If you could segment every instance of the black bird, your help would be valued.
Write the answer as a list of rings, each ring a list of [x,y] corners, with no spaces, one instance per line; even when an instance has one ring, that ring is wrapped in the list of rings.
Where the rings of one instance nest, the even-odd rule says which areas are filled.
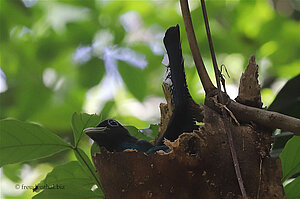
[[[165,146],[154,146],[149,142],[145,140],[138,139],[130,135],[127,129],[120,124],[120,123],[112,119],[108,119],[103,121],[96,127],[90,127],[83,130],[85,133],[101,147],[105,147],[109,151],[121,152],[127,149],[135,149],[139,151],[144,152],[148,154],[153,153],[159,150],[164,150],[169,149]]]
[[[171,87],[172,102],[174,109],[166,130],[163,135],[157,141],[157,145],[162,145],[164,138],[173,141],[178,138],[178,136],[184,132],[191,132],[199,128],[196,124],[193,110],[190,108],[194,105],[191,104],[196,104],[193,100],[190,94],[187,86],[184,68],[184,63],[182,55],[182,51],[181,47],[179,25],[171,27],[166,31],[165,36],[163,40],[168,56],[169,60],[169,66],[167,66],[167,70],[170,73],[166,76],[168,77],[171,83],[170,87]]]
[[[104,147],[110,151],[123,151],[126,149],[135,149],[142,152],[148,153],[153,153],[159,150],[163,150],[167,152],[171,150],[163,144],[164,138],[173,141],[178,138],[178,136],[184,132],[191,132],[194,130],[198,129],[192,108],[195,103],[192,98],[187,87],[186,79],[184,69],[184,65],[181,48],[179,27],[178,25],[168,29],[163,40],[169,59],[169,66],[167,66],[168,73],[166,81],[169,85],[172,97],[172,102],[174,109],[166,130],[162,136],[157,139],[155,146],[145,140],[141,140],[131,136],[127,129],[123,127],[120,123],[113,119],[109,119],[102,122],[96,127],[91,127],[84,129],[84,132],[100,146]]]

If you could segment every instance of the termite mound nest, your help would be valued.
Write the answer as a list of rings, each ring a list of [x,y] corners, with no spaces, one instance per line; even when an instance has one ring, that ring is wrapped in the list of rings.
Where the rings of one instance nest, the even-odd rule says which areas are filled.
[[[191,133],[183,133],[178,139],[173,142],[167,141],[164,143],[172,150],[168,153],[161,151],[149,155],[132,150],[127,150],[123,152],[110,152],[102,148],[101,153],[97,153],[92,157],[100,178],[102,189],[107,199],[117,199],[122,198],[126,199],[145,198],[170,199],[168,198],[181,199],[202,198],[219,199],[221,198],[232,199],[242,198],[236,175],[234,168],[227,135],[223,124],[227,122],[233,137],[233,142],[237,155],[243,181],[247,194],[249,198],[266,198],[280,199],[285,198],[280,179],[281,168],[279,159],[270,159],[269,154],[271,141],[271,135],[254,125],[247,124],[237,125],[226,119],[217,112],[204,105],[201,114],[204,115],[203,124],[198,130]],[[160,127],[160,132],[168,120],[168,110],[167,105],[161,105],[162,117]],[[251,57],[249,64],[255,62],[254,57]],[[249,103],[249,98],[246,99],[247,103]],[[257,85],[252,86],[257,89]],[[240,100],[244,100],[243,96]]]

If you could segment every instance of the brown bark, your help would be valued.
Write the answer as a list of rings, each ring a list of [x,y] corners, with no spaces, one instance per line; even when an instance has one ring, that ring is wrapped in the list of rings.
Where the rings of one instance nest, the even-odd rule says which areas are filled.
[[[178,139],[173,142],[166,141],[165,144],[172,149],[168,154],[162,151],[148,155],[132,150],[121,152],[109,152],[103,149],[92,158],[96,166],[106,198],[111,199],[127,198],[132,199],[136,198],[179,199],[203,198],[216,199],[235,199],[239,198],[260,199],[281,199],[285,198],[281,181],[281,167],[279,159],[271,159],[269,153],[272,140],[270,131],[259,127],[278,128],[291,131],[300,136],[300,120],[277,113],[261,109],[260,88],[257,80],[258,74],[254,56],[250,59],[249,64],[240,82],[239,96],[236,103],[225,95],[219,95],[223,100],[218,99],[218,93],[208,76],[198,48],[192,24],[187,2],[186,0],[180,0],[182,11],[190,46],[198,72],[200,78],[207,95],[205,104],[202,108],[193,105],[200,118],[204,115],[204,125],[197,131],[182,134]],[[173,109],[170,98],[171,93],[164,87],[167,104],[161,104],[161,123],[159,127],[160,134],[164,132],[167,125]],[[245,190],[245,194],[240,193]]]
[[[271,129],[277,129],[275,128],[281,129],[287,131],[293,132],[295,135],[300,136],[300,119],[299,119],[282,114],[275,112],[248,106],[235,102],[231,100],[229,104],[228,103],[228,107],[239,120],[249,122],[253,122],[265,127],[267,127]]]
[[[125,152],[108,152],[103,148],[101,154],[97,153],[93,158],[96,167],[99,174],[105,196],[109,199],[125,198],[132,199],[137,198],[178,199],[203,198],[218,199],[222,198],[231,199],[241,198],[241,194],[235,174],[226,133],[221,127],[222,119],[218,113],[205,106],[205,116],[204,120],[205,124],[199,130],[192,133],[186,133],[182,135],[173,143],[169,142],[165,143],[173,150],[169,153],[159,153],[147,155],[143,153],[130,150]],[[237,152],[245,187],[249,198],[257,198],[257,194],[262,199],[276,198],[280,199],[284,198],[283,192],[280,180],[280,176],[274,177],[280,170],[280,165],[274,164],[268,155],[271,137],[262,132],[259,132],[248,125],[242,126],[234,126],[230,123],[230,127],[233,134],[235,148]]]
[[[269,153],[272,140],[269,132],[264,132],[261,128],[257,129],[248,122],[241,125],[237,125],[229,119],[236,116],[240,119],[240,113],[235,112],[233,105],[244,106],[248,109],[253,107],[246,106],[233,101],[227,105],[233,111],[233,115],[227,114],[223,115],[205,105],[203,109],[197,109],[200,115],[204,115],[204,124],[199,130],[192,133],[184,133],[178,139],[173,142],[166,141],[165,143],[171,148],[171,152],[167,153],[161,151],[157,153],[148,155],[132,150],[128,150],[124,152],[109,152],[103,149],[93,157],[101,182],[104,193],[107,199],[120,199],[148,198],[167,199],[171,198],[178,199],[202,198],[217,199],[233,199],[242,198],[240,187],[236,175],[231,154],[227,135],[224,126],[231,132],[245,190],[249,199],[281,199],[285,197],[281,183],[281,169],[279,159],[271,159]],[[168,104],[161,104],[161,117],[160,131],[163,132],[168,122],[173,110],[169,94],[165,88],[165,93]],[[215,102],[217,97],[216,96],[207,96],[206,104],[213,108],[222,109],[223,106]],[[243,95],[239,98],[243,101]],[[254,102],[259,99],[255,98]],[[254,108],[261,111],[262,109]]]
[[[250,59],[245,71],[240,78],[239,91],[238,98],[237,96],[236,101],[242,104],[243,104],[254,107],[261,108],[262,106],[260,91],[260,86],[258,80],[258,66],[255,61],[255,57],[253,54]]]
[[[257,106],[261,106],[261,101],[257,101],[256,104],[250,104],[249,102],[253,103],[253,100],[260,98],[260,92],[257,92],[254,88],[258,88],[258,91],[260,90],[257,79],[257,66],[255,62],[255,58],[254,56],[250,58],[248,70],[244,76],[242,76],[241,82],[241,86],[239,90],[241,95],[237,100],[242,103],[251,105],[249,106],[244,106],[243,104],[237,103],[227,97],[227,103],[228,107],[236,116],[238,120],[249,122],[253,121],[261,125],[272,129],[276,129],[276,128],[292,132],[296,135],[300,136],[300,119],[295,118],[283,115],[279,113],[266,111],[261,109],[257,109],[250,106]],[[213,85],[208,75],[201,56],[195,35],[191,18],[189,9],[188,0],[180,0],[180,3],[185,26],[190,47],[200,79],[205,91],[207,96],[212,96],[217,94],[216,89]],[[249,77],[246,81],[242,79],[245,77]],[[209,46],[212,50],[212,41]],[[222,103],[224,103],[226,100],[222,98]],[[210,103],[212,109],[214,104]],[[252,89],[247,86],[252,85]],[[247,90],[252,92],[247,94]],[[254,93],[254,98],[250,97]],[[253,73],[250,78],[249,74]],[[244,101],[241,101],[241,97],[242,97]],[[205,100],[209,102],[209,99]]]

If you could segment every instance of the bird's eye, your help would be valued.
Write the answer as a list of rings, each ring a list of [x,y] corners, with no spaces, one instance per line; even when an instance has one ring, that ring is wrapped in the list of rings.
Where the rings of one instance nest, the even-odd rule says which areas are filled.
[[[119,126],[118,122],[114,120],[108,120],[108,124],[112,127],[116,127]]]

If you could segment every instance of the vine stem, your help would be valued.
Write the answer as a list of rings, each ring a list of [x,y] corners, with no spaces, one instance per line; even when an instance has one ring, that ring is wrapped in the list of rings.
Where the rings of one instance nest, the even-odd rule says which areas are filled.
[[[188,2],[187,0],[180,0],[181,9],[188,38],[189,43],[195,63],[198,73],[206,94],[215,88],[212,83],[208,75],[204,65],[196,39],[192,22],[189,9]],[[227,122],[223,122],[223,125],[228,138],[232,159],[233,159],[234,167],[238,182],[243,198],[246,199],[248,198],[245,189],[241,174],[239,163],[237,157],[236,151],[234,147],[232,135],[230,128]],[[206,30],[207,35],[214,68],[218,91],[218,95],[220,98],[222,104],[224,104],[223,98],[221,94],[220,75],[218,68],[214,50],[210,31],[207,14],[204,0],[201,0],[202,9],[203,13]],[[226,114],[223,109],[222,114],[224,119],[226,118]]]
[[[252,121],[260,125],[273,129],[279,128],[280,129],[293,132],[296,135],[300,136],[300,119],[295,118],[278,113],[274,112],[247,106],[236,102],[232,100],[230,100],[227,105],[230,110],[231,110],[238,120],[245,121]],[[192,23],[188,4],[187,0],[180,0],[181,9],[188,38],[189,44],[198,73],[202,84],[207,95],[209,91],[216,89],[209,78],[204,65],[197,43]]]
[[[217,62],[213,45],[210,29],[209,24],[207,13],[206,9],[205,2],[204,0],[201,0],[202,9],[205,25],[207,36],[209,44],[210,51],[213,65],[215,75],[218,91],[221,92],[220,75],[221,75],[219,71]]]
[[[206,93],[208,93],[212,90],[216,89],[209,77],[207,72],[202,58],[200,52],[195,35],[191,18],[189,8],[188,1],[186,0],[180,0],[181,9],[184,22],[189,44],[193,57],[200,80],[203,86]]]
[[[230,127],[229,122],[231,121],[228,121],[224,122],[222,119],[223,124],[225,128],[224,129],[227,135],[230,150],[233,162],[236,175],[240,190],[244,199],[248,199],[248,197],[245,189],[244,184],[241,173],[241,171],[238,160],[236,151],[234,146],[232,134],[231,130],[232,124]],[[224,104],[225,103],[222,95],[221,94],[220,72],[218,68],[217,62],[213,45],[209,23],[205,4],[205,0],[201,0],[201,3],[204,21],[210,50],[212,60],[216,79],[218,91],[219,98],[222,104]],[[222,109],[222,113],[224,121],[225,120],[227,120],[226,113],[224,109]],[[225,85],[224,88],[225,90]]]
[[[223,124],[225,128],[224,128],[227,135],[229,146],[231,154],[233,161],[235,171],[237,179],[240,189],[240,190],[244,199],[248,199],[248,197],[245,188],[244,183],[242,178],[240,166],[237,158],[237,154],[234,146],[232,134],[231,129],[232,125],[229,125],[229,121],[224,122],[222,119]],[[223,119],[227,119],[225,113],[225,111],[222,111]]]

